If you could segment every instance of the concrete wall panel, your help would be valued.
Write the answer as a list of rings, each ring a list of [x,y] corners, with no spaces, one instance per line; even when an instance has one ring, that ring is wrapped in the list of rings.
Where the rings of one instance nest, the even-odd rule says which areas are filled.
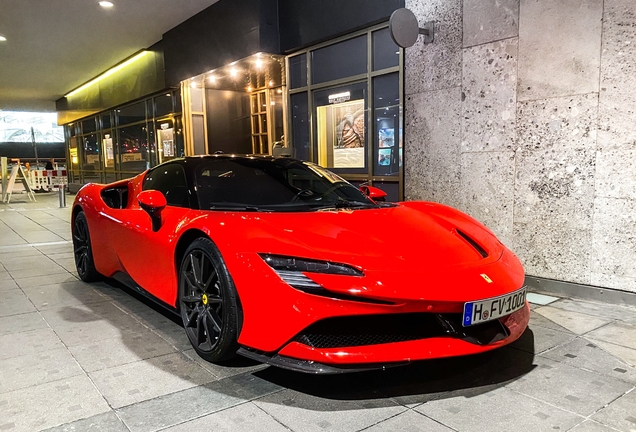
[[[500,151],[513,149],[516,141],[516,93],[517,71],[517,38],[513,38],[465,49],[463,54],[462,101],[462,151]]]
[[[424,45],[422,35],[413,47],[407,48],[405,54],[405,91],[406,95],[428,91],[461,86],[462,44],[462,13],[461,0],[406,0],[406,7],[412,10],[418,18],[420,25],[428,21],[435,20],[435,43]]]
[[[600,103],[599,110],[600,125],[599,136],[599,146],[603,148],[612,147],[636,147],[636,74],[636,0],[605,0],[604,7],[603,42],[602,50]]]
[[[513,211],[514,197],[513,183],[514,185],[515,155],[513,151],[505,151],[501,152],[484,152],[462,153],[461,158],[461,186],[462,202],[461,209],[483,223],[494,232],[503,243],[510,247],[512,246]]]
[[[519,4],[520,0],[463,0],[463,46],[467,47],[491,42],[518,36]]]
[[[407,97],[405,108],[406,116],[405,121],[407,133],[405,135],[405,174],[406,180],[405,191],[406,199],[434,201],[457,207],[459,203],[460,167],[457,162],[460,157],[460,118],[461,100],[460,87],[443,90],[423,93]]]
[[[519,100],[528,100],[586,93],[597,92],[599,87],[599,77],[603,0],[522,0],[520,6],[519,31]]]

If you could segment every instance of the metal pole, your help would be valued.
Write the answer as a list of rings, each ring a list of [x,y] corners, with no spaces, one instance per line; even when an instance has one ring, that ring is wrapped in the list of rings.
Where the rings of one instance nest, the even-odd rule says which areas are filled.
[[[36,162],[36,167],[34,168],[38,169],[39,167],[39,162],[37,150],[37,144],[35,140],[34,132],[34,128],[32,126],[31,129],[32,143],[33,145]]]
[[[64,184],[60,184],[59,187],[59,207],[61,208],[65,208],[66,206],[65,186]]]

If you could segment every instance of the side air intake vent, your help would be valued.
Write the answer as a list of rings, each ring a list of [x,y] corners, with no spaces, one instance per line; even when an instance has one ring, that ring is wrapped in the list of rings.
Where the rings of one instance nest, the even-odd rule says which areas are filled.
[[[480,254],[482,258],[484,258],[488,257],[488,254],[486,250],[473,239],[470,237],[465,233],[458,229],[456,229],[457,234],[465,240]]]

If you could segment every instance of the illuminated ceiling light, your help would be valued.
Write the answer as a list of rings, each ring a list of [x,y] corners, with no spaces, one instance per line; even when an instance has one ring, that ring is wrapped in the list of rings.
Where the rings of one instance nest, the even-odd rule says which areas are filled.
[[[65,95],[65,97],[69,97],[83,90],[96,83],[120,70],[138,60],[151,52],[149,51],[143,51],[138,54],[134,56],[120,64],[115,66],[92,80]]]
[[[251,92],[252,91],[252,87],[250,86],[247,87],[248,92]]]
[[[236,68],[232,68],[230,71],[230,73],[232,77],[236,77],[238,73],[238,70]]]
[[[279,89],[278,88],[277,93],[281,94],[282,93],[282,89]]]
[[[195,88],[197,87],[197,83],[193,81],[192,81],[190,85],[192,87],[190,88]]]
[[[210,75],[208,79],[211,84],[214,84],[216,81],[216,77],[212,75]]]
[[[257,68],[261,68],[263,64],[262,60],[258,59],[257,59],[255,63],[255,64]]]
[[[269,85],[271,88],[274,84],[274,82],[273,81],[269,81]]]
[[[3,42],[7,40],[5,36],[0,35],[0,42]]]
[[[113,7],[114,7],[114,3],[111,2],[111,1],[101,0],[103,1],[99,1],[98,3],[102,8],[109,9]]]

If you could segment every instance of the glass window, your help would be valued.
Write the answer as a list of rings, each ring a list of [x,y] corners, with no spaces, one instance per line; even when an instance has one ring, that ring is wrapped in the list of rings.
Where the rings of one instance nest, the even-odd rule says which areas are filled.
[[[167,115],[173,112],[172,99],[172,93],[165,93],[167,94],[154,98],[155,108],[155,117],[163,116]]]
[[[114,170],[115,159],[114,152],[114,141],[112,131],[104,131],[102,142],[102,149],[101,151],[103,156],[104,164],[107,170]]]
[[[346,168],[350,172],[365,172],[366,162],[366,150],[367,82],[355,84],[314,92],[314,104],[316,108],[316,120],[318,164],[328,168]]]
[[[367,73],[367,36],[363,35],[316,50],[311,53],[312,69],[312,83],[316,84]]]
[[[81,122],[82,128],[82,133],[86,134],[87,133],[95,132],[97,130],[96,125],[96,117],[95,119],[94,117],[87,120],[85,120]]]
[[[121,162],[121,170],[130,173],[138,173],[147,169],[149,163],[148,150],[148,140],[146,127],[145,123],[137,125],[124,127],[119,129],[119,150]]]
[[[182,104],[181,95],[180,91],[177,91],[173,94],[175,94],[175,102],[174,106],[175,112],[181,112],[182,110]]]
[[[108,113],[101,116],[101,125],[102,129],[110,129],[112,126],[111,122],[111,118],[110,113]]]
[[[238,209],[246,207],[274,211],[314,211],[326,208],[338,207],[359,208],[377,208],[376,204],[371,201],[359,190],[338,176],[315,164],[287,159],[218,158],[207,160],[195,169],[200,208],[214,210]]]
[[[157,190],[163,193],[166,198],[168,205],[180,207],[190,207],[189,196],[189,190],[187,186],[184,169],[181,165],[174,163],[170,163],[156,168],[148,172],[143,180],[142,190]]]
[[[373,71],[394,67],[399,65],[399,47],[395,44],[390,35],[389,28],[384,28],[386,29],[379,30],[373,33]]]
[[[289,62],[290,72],[290,84],[292,89],[299,88],[307,86],[307,53],[302,54],[290,58]]]
[[[295,158],[302,160],[309,160],[311,156],[310,147],[308,100],[308,96],[306,92],[292,94],[290,98],[291,104],[291,116],[292,128],[291,145],[295,150]]]
[[[123,125],[137,122],[142,121],[146,119],[145,106],[145,102],[141,102],[121,108],[117,110],[116,109],[119,120],[119,125]]]
[[[82,168],[90,170],[100,170],[99,159],[99,149],[97,143],[97,134],[90,134],[82,137]]]
[[[374,121],[375,125],[373,137],[374,157],[374,175],[397,175],[402,157],[402,146],[400,128],[399,91],[399,73],[377,76],[373,80],[374,108]]]

